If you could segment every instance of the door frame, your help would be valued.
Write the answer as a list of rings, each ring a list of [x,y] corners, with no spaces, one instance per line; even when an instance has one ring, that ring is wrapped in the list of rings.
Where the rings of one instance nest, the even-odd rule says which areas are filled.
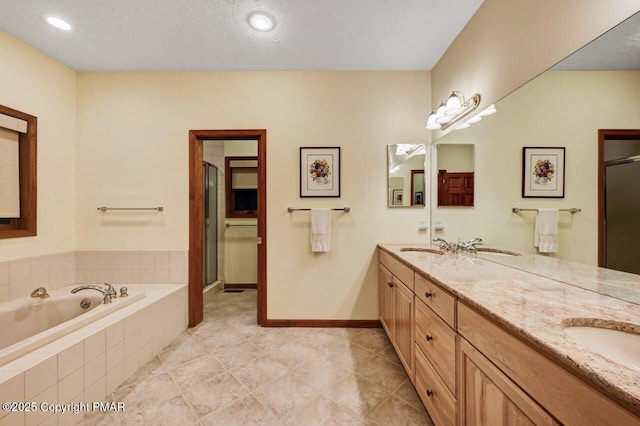
[[[598,132],[598,266],[605,267],[606,255],[605,251],[606,243],[606,235],[605,231],[606,227],[606,196],[605,192],[606,188],[606,182],[604,148],[607,140],[640,140],[640,129],[599,129]]]
[[[203,258],[204,191],[202,166],[203,156],[203,140],[257,140],[258,176],[258,197],[257,230],[258,237],[257,252],[257,323],[262,326],[266,325],[267,302],[266,231],[267,204],[266,193],[266,129],[249,129],[245,130],[189,130],[189,244],[188,267],[188,313],[189,327],[194,327],[203,321]]]

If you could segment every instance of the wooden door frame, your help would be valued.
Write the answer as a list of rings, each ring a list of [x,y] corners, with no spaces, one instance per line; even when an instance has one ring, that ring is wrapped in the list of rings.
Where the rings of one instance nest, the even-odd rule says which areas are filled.
[[[266,129],[250,129],[248,130],[189,130],[189,235],[188,276],[188,311],[189,327],[193,327],[199,324],[203,318],[203,256],[204,192],[202,163],[203,159],[203,140],[257,140],[258,174],[258,204],[257,233],[262,242],[256,246],[258,251],[257,268],[257,324],[266,326],[267,303],[266,240],[266,133]]]
[[[605,255],[606,237],[605,233],[606,217],[605,207],[606,203],[605,193],[606,185],[604,149],[607,140],[640,140],[640,129],[599,129],[598,132],[598,266],[605,267]]]

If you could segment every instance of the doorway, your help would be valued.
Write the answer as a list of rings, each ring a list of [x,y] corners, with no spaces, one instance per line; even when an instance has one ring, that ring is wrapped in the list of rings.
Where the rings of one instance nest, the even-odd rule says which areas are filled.
[[[188,285],[189,327],[194,327],[203,320],[203,293],[202,289],[204,266],[203,246],[204,236],[204,197],[203,140],[210,140],[230,141],[253,140],[257,141],[257,173],[258,177],[257,200],[257,284],[257,323],[265,326],[267,309],[266,254],[266,130],[189,130],[189,272]]]
[[[598,266],[633,273],[640,274],[640,266],[637,261],[640,256],[640,249],[637,245],[632,243],[640,238],[640,189],[637,184],[640,179],[640,130],[635,129],[627,130],[606,129],[599,130],[598,181]]]

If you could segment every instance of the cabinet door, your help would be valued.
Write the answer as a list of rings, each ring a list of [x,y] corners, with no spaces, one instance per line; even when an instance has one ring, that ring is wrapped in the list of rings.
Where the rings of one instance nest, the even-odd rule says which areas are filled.
[[[383,266],[379,264],[379,314],[380,320],[390,340],[393,342],[394,338],[393,305],[393,285],[392,274]]]
[[[465,426],[558,425],[555,420],[486,358],[464,339],[460,338],[459,346],[460,350],[460,364],[459,369],[460,387],[461,391],[458,396],[460,425]]]
[[[414,381],[414,293],[395,277],[393,277],[394,287],[393,301],[394,329],[394,337],[393,341],[396,351],[408,374],[412,382]]]

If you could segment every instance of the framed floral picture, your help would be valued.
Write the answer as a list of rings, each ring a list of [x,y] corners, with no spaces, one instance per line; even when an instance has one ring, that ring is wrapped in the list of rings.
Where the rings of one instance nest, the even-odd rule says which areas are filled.
[[[523,147],[523,163],[522,198],[564,198],[565,174],[565,147]]]
[[[340,197],[340,147],[300,147],[300,197]]]

